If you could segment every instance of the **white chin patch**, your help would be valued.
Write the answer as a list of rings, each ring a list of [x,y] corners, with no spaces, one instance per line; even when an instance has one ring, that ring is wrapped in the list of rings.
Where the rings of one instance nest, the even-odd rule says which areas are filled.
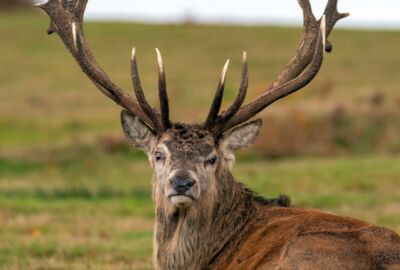
[[[179,196],[172,196],[171,199],[172,204],[179,208],[185,208],[189,206],[192,202],[192,199],[189,197],[181,195],[177,195]]]

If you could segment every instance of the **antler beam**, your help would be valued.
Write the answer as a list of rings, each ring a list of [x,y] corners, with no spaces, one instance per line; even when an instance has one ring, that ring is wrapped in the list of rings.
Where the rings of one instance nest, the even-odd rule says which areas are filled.
[[[48,34],[57,33],[82,70],[102,93],[113,100],[116,103],[133,114],[151,127],[157,131],[162,128],[155,116],[156,112],[152,113],[143,110],[142,106],[131,96],[124,91],[112,81],[99,65],[96,61],[86,42],[83,27],[83,18],[88,0],[65,1],[61,0],[50,0],[44,4],[36,5],[45,11],[49,16],[51,20],[48,30]]]
[[[225,112],[218,116],[219,120],[215,121],[217,125],[212,128],[218,137],[222,132],[248,120],[274,102],[302,88],[310,82],[317,74],[322,64],[324,51],[329,52],[332,50],[332,46],[326,39],[335,25],[337,21],[348,16],[348,13],[339,13],[337,10],[337,0],[329,0],[325,9],[323,16],[317,21],[313,14],[309,0],[298,0],[299,4],[303,11],[303,35],[300,46],[295,55],[289,63],[278,76],[276,80],[268,87],[264,93],[248,104],[239,109],[235,106],[234,114],[229,114]],[[237,99],[242,100],[238,97]]]

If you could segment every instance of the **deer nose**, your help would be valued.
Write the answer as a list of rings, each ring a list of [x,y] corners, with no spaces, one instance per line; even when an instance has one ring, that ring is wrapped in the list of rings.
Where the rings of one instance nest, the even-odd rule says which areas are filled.
[[[172,186],[178,194],[184,194],[185,192],[189,190],[195,185],[195,181],[193,179],[187,178],[172,178],[170,181]]]

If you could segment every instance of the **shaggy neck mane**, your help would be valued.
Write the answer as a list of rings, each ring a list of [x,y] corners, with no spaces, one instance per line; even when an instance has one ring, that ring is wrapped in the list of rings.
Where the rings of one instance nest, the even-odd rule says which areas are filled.
[[[240,183],[236,182],[228,170],[219,173],[218,177],[217,198],[214,203],[210,203],[206,206],[202,205],[200,209],[176,210],[171,211],[164,203],[160,202],[156,206],[156,213],[154,261],[157,269],[202,269],[207,268],[229,242],[237,236],[242,230],[251,216],[255,199],[252,192],[243,187]]]

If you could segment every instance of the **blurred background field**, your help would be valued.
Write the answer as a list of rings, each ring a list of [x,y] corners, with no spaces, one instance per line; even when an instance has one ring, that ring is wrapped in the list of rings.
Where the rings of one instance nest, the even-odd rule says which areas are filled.
[[[0,12],[0,269],[151,269],[153,211],[151,199],[151,171],[143,154],[132,149],[125,143],[119,122],[119,108],[99,93],[79,69],[57,36],[46,37],[48,21],[44,14],[27,10]],[[318,208],[389,227],[400,233],[400,31],[335,30],[330,38],[335,50],[326,56],[321,72],[311,84],[299,92],[275,104],[263,112],[264,127],[255,147],[240,153],[234,172],[237,178],[262,195],[270,197],[283,193],[290,195],[295,206]],[[156,105],[157,72],[154,47],[158,47],[163,53],[168,79],[173,119],[191,122],[205,119],[225,58],[231,58],[224,107],[232,100],[239,85],[241,52],[245,49],[249,53],[250,75],[249,100],[262,92],[294,54],[301,35],[301,29],[291,27],[186,25],[158,25],[88,22],[86,26],[87,38],[99,62],[118,84],[130,91],[129,61],[132,45],[137,48],[142,81],[149,99]]]

